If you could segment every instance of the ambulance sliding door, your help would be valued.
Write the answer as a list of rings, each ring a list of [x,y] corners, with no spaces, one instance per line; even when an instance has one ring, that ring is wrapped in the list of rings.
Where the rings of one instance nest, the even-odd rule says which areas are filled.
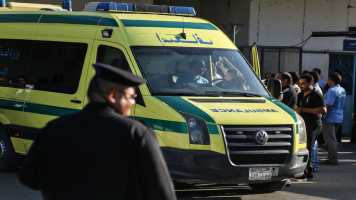
[[[41,128],[50,121],[58,117],[80,111],[84,107],[85,86],[87,75],[87,69],[89,65],[89,59],[84,59],[90,56],[91,43],[84,40],[80,42],[71,41],[67,40],[62,42],[58,41],[40,41],[36,40],[33,45],[31,58],[27,73],[29,81],[26,87],[24,114],[25,122],[25,127]]]
[[[120,45],[109,42],[101,41],[95,41],[94,44],[93,53],[91,59],[92,63],[101,63],[113,66],[126,71],[136,74],[132,64],[124,47]],[[90,79],[94,76],[95,72],[94,68],[92,66],[89,70],[89,75]],[[135,108],[135,106],[132,106],[131,111],[131,116],[134,116]]]

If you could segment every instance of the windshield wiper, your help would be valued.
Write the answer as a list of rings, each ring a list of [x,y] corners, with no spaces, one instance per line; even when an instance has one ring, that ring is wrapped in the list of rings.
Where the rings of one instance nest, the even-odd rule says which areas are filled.
[[[220,94],[225,92],[222,91],[207,91],[204,93],[209,94]]]
[[[220,93],[225,94],[232,94],[246,96],[248,97],[249,96],[261,97],[261,95],[253,93],[238,92],[234,92],[218,91],[207,91],[204,93],[212,93],[216,94]]]
[[[253,93],[239,92],[225,92],[223,93],[230,94],[239,94],[245,96],[247,96],[248,98],[248,96],[261,97],[261,96],[262,95]]]
[[[152,95],[158,95],[167,96],[171,95],[182,96],[205,96],[205,95],[197,93],[185,93],[175,92],[172,92],[168,93],[155,93]]]

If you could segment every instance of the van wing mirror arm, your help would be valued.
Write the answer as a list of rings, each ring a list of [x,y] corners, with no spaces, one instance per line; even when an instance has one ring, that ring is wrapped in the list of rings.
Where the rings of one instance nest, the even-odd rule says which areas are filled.
[[[269,79],[268,80],[267,88],[268,90],[272,96],[273,97],[279,100],[281,99],[278,99],[283,97],[282,94],[282,84],[280,80],[278,79],[271,78]]]

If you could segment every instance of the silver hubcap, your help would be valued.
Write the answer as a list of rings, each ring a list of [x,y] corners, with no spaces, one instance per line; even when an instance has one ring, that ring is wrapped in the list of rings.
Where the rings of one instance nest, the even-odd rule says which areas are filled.
[[[6,148],[4,140],[1,138],[0,139],[0,163],[3,163],[5,158],[6,150]]]

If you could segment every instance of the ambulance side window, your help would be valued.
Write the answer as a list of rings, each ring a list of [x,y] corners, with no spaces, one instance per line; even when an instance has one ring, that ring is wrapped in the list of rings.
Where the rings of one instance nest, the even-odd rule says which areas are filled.
[[[29,78],[33,81],[35,90],[39,90],[58,93],[73,94],[77,92],[87,49],[87,44],[83,43],[54,42],[45,41],[35,41],[32,53],[29,70]]]
[[[130,66],[129,65],[123,52],[120,50],[116,48],[108,46],[102,45],[101,44],[98,48],[97,59],[97,63],[101,63],[113,66],[123,70],[131,72]]]
[[[26,75],[33,41],[27,40],[4,39],[0,39],[0,86],[12,87],[19,88],[25,88],[26,82],[22,81],[21,85],[19,79],[23,80],[24,79],[28,79]]]

